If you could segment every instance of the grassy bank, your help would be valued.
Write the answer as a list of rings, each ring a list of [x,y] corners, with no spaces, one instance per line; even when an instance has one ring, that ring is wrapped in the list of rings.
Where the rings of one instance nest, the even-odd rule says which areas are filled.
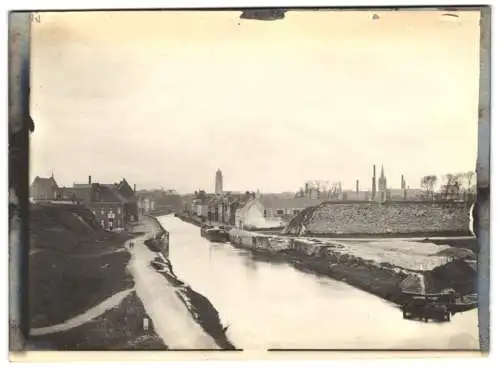
[[[108,311],[103,315],[80,326],[64,332],[55,333],[37,337],[31,337],[31,347],[39,349],[76,350],[164,350],[168,349],[152,328],[147,331],[143,330],[143,318],[147,316],[144,307],[134,291],[121,302],[119,306]]]
[[[29,308],[30,328],[46,327],[62,323],[87,311],[117,293],[134,286],[133,279],[126,269],[131,256],[124,246],[124,241],[137,234],[117,233],[106,231],[94,220],[91,212],[82,206],[76,205],[34,205],[31,215],[31,240],[29,264]],[[118,307],[107,312],[98,318],[68,331],[30,338],[43,348],[62,349],[109,349],[134,348],[152,341],[157,336],[153,333],[140,338],[135,327],[138,319],[142,321],[143,307],[135,296],[128,296]]]
[[[31,327],[36,328],[61,323],[81,313],[98,304],[115,293],[130,288],[134,285],[132,278],[125,270],[130,257],[129,253],[125,251],[110,253],[100,256],[88,256],[72,257],[65,253],[46,251],[40,251],[30,257],[29,295]]]

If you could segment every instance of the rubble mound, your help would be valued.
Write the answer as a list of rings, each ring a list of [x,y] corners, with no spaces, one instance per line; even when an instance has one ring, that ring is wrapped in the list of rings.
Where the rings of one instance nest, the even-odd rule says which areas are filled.
[[[283,232],[286,234],[299,235],[303,235],[306,229],[306,227],[309,223],[315,212],[318,206],[314,206],[312,207],[308,207],[303,210],[296,216],[292,219],[284,229]]]
[[[441,292],[445,290],[452,289],[458,294],[465,295],[477,293],[477,273],[464,259],[457,259],[437,267],[430,271],[424,273],[426,291],[431,292]]]

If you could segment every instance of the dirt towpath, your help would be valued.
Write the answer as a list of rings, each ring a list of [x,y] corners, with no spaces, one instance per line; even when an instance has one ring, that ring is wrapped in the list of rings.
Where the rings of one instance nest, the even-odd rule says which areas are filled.
[[[146,220],[141,222],[137,229],[146,229],[146,236],[142,236],[132,239],[133,245],[130,249],[131,257],[128,267],[135,281],[135,289],[154,325],[155,331],[171,349],[219,349],[213,338],[205,332],[193,318],[191,314],[177,294],[175,287],[164,279],[164,277],[150,266],[150,262],[155,258],[155,254],[145,246],[144,242],[153,230],[159,228]],[[125,246],[130,247],[128,241]]]

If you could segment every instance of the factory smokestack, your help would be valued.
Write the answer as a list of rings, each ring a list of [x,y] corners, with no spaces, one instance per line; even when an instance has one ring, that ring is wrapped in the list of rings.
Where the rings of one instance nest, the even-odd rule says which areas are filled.
[[[360,193],[359,192],[359,180],[356,180],[356,194]]]

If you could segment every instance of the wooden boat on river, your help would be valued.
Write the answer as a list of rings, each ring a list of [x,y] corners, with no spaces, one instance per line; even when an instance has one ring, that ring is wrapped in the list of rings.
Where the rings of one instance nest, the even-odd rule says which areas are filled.
[[[450,308],[455,301],[455,294],[451,292],[435,293],[435,294],[411,292],[402,292],[402,300],[403,304],[401,307],[403,314],[403,318],[408,319],[418,319],[427,322],[430,320],[445,321],[450,321],[452,315]]]
[[[202,234],[206,239],[207,239],[212,242],[218,242],[225,243],[230,241],[229,233],[226,230],[222,228],[216,227],[206,228]]]

